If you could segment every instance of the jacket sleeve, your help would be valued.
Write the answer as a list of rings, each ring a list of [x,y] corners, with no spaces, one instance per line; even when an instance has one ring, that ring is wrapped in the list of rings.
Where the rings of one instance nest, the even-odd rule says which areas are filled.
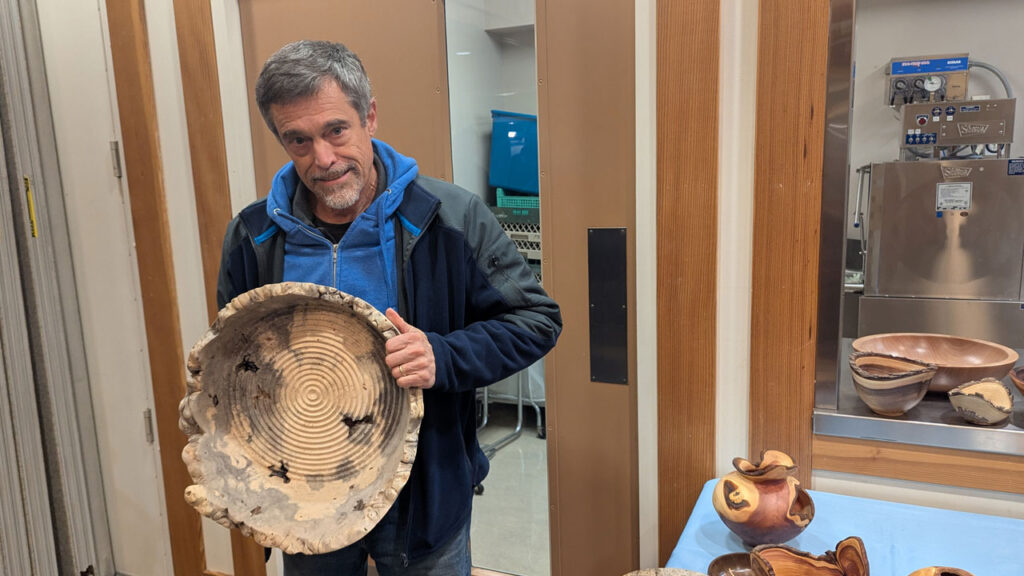
[[[427,333],[434,352],[437,372],[435,387],[440,391],[461,392],[488,385],[528,367],[546,354],[555,344],[563,326],[559,306],[547,294],[537,281],[533,272],[491,212],[477,196],[470,195],[463,223],[467,249],[462,263],[468,271],[465,282],[466,326],[447,334]]]

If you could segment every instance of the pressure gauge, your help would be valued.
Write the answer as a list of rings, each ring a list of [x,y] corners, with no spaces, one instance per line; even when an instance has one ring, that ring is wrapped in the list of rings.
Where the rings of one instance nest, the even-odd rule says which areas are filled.
[[[923,80],[923,88],[930,92],[934,92],[942,88],[944,82],[942,76],[926,76]]]

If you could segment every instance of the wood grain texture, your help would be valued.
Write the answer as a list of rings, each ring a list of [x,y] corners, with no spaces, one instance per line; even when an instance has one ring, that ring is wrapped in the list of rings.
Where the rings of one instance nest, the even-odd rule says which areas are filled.
[[[222,245],[227,224],[232,216],[220,88],[210,3],[202,0],[173,0],[179,57],[190,154],[208,315],[211,322],[217,314],[216,287]]]
[[[752,295],[750,423],[750,455],[755,458],[763,449],[779,449],[792,456],[800,468],[799,479],[806,484],[810,481],[816,328],[817,280],[822,169],[826,66],[829,4],[818,0],[789,0],[780,2],[761,0],[759,20]]]
[[[208,318],[211,323],[217,314],[216,287],[224,232],[232,214],[224,129],[213,25],[210,4],[196,0],[174,0],[174,7],[178,49],[186,117]],[[264,548],[232,529],[231,538],[233,573],[260,576],[266,573]]]
[[[720,0],[699,0],[683,3],[670,0],[659,0],[657,7],[657,306],[660,319],[658,326],[658,516],[659,565],[665,565],[705,482],[715,475],[715,400],[718,180],[717,148],[718,144]]]
[[[106,6],[128,189],[137,256],[152,386],[153,391],[173,567],[175,576],[193,576],[204,573],[205,563],[200,517],[184,500],[183,494],[191,479],[180,456],[186,440],[178,429],[178,404],[185,394],[184,364],[170,236],[159,146],[156,110],[143,2],[139,0],[118,1],[108,0]]]
[[[416,158],[420,173],[451,182],[452,175],[450,114],[449,110],[444,3],[438,0],[409,2],[405,0],[295,0],[288,2],[272,0],[246,0],[239,3],[246,78],[250,99],[258,75],[266,59],[286,43],[306,38],[341,42],[360,56],[369,76],[378,110],[378,138],[388,143],[401,153]],[[262,197],[268,192],[272,176],[289,159],[266,125],[253,101],[250,112],[257,194]]]
[[[544,286],[561,306],[565,326],[556,349],[547,359],[548,454],[552,576],[623,574],[639,567],[637,444],[635,269],[635,71],[634,6],[632,2],[591,3],[584,0],[537,1],[537,23],[541,225],[544,240],[543,267]],[[588,255],[588,228],[625,228],[627,232],[627,292],[629,377],[627,386],[590,381]]]
[[[978,489],[1024,494],[1024,457],[917,446],[894,443],[815,435],[813,443],[814,463],[815,469]]]

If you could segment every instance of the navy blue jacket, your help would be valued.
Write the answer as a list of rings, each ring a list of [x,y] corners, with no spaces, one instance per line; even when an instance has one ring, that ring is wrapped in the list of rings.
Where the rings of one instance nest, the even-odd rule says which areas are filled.
[[[490,466],[476,439],[475,390],[509,376],[537,361],[553,347],[562,328],[559,307],[537,283],[534,274],[481,199],[454,185],[421,176],[409,184],[391,224],[396,229],[400,313],[410,324],[426,332],[436,359],[436,384],[423,393],[425,412],[412,474],[398,501],[407,554],[414,561],[445,543],[469,519],[474,489],[485,477]],[[268,217],[265,198],[246,207],[229,225],[224,242],[217,297],[221,307],[237,295],[261,285],[281,281],[284,265],[284,236]]]

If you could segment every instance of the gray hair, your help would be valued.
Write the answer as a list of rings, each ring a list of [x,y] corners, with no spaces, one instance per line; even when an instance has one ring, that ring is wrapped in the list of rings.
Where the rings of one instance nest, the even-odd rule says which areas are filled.
[[[269,107],[274,104],[286,104],[293,101],[314,96],[320,92],[324,82],[330,79],[336,82],[357,112],[361,122],[365,124],[372,96],[369,80],[358,56],[342,44],[324,41],[301,40],[283,46],[265,62],[255,86],[255,98],[263,119],[274,134],[278,135]]]

